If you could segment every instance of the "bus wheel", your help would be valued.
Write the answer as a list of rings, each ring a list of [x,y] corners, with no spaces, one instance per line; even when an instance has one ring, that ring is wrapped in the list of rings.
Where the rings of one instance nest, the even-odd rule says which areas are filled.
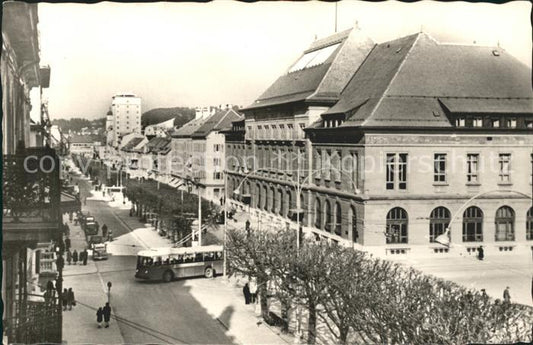
[[[207,267],[209,268],[206,268],[204,274],[206,278],[212,278],[214,275],[214,271],[211,267]]]
[[[170,271],[165,271],[163,275],[163,281],[166,282],[170,282],[173,278],[173,273]]]

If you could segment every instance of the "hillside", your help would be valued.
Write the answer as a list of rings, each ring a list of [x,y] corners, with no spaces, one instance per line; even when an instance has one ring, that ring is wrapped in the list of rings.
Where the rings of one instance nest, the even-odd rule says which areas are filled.
[[[66,119],[52,119],[52,124],[57,125],[65,132],[67,132],[70,130],[77,132],[81,131],[81,129],[86,127],[92,129],[104,129],[106,118],[101,118],[93,120],[89,120],[84,118],[74,118]]]
[[[170,119],[175,117],[175,126],[180,127],[187,122],[194,118],[195,114],[195,108],[179,107],[174,107],[172,108],[158,108],[150,110],[142,114],[141,120],[141,124],[143,128],[149,125],[162,122]]]

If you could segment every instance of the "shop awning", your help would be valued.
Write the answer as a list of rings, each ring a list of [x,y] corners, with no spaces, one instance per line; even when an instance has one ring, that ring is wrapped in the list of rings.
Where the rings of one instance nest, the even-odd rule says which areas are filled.
[[[61,192],[61,196],[60,201],[61,201],[60,208],[62,213],[69,212],[76,212],[81,211],[81,203],[79,199],[73,195],[70,194],[65,192]]]

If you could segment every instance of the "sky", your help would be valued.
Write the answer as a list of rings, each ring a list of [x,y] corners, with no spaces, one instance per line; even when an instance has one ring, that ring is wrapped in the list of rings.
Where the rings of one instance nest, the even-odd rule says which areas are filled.
[[[51,86],[46,92],[49,104],[49,114],[52,119],[78,117],[92,119],[106,116],[113,94],[130,91],[142,98],[144,112],[153,108],[183,106],[189,107],[224,104],[249,105],[281,75],[285,73],[290,66],[315,39],[335,33],[335,13],[337,13],[337,32],[357,26],[369,37],[379,43],[422,31],[426,32],[442,43],[477,44],[501,47],[531,68],[531,4],[526,1],[516,1],[499,5],[487,3],[475,4],[459,2],[446,3],[425,1],[410,4],[390,1],[375,3],[360,1],[342,1],[337,4],[317,1],[299,2],[267,2],[245,3],[226,0],[220,0],[207,3],[176,3],[166,2],[129,4],[106,2],[95,4],[39,4],[39,19],[41,63],[51,65]]]

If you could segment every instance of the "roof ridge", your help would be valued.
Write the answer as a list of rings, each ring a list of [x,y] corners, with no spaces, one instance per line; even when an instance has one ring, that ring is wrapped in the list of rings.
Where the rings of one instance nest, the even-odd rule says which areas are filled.
[[[399,66],[394,75],[390,80],[385,90],[380,97],[369,116],[362,122],[361,126],[364,126],[374,115],[376,111],[381,104],[383,100],[390,88],[393,82],[396,78],[407,60],[414,47],[415,47],[423,33],[416,33],[417,36],[415,40],[412,44]],[[385,42],[381,44],[385,44],[388,42]]]
[[[339,57],[344,49],[346,49],[348,40],[353,33],[361,30],[357,29],[356,31],[352,31],[353,29],[352,27],[349,34],[344,38],[344,39],[335,56],[331,62],[326,72],[322,78],[318,85],[311,95],[310,95],[305,98],[308,99],[315,96],[321,88],[328,76],[331,72],[332,68],[337,60],[341,58]],[[341,90],[342,91],[338,93],[340,94],[343,91]],[[346,87],[346,85],[342,88]]]

